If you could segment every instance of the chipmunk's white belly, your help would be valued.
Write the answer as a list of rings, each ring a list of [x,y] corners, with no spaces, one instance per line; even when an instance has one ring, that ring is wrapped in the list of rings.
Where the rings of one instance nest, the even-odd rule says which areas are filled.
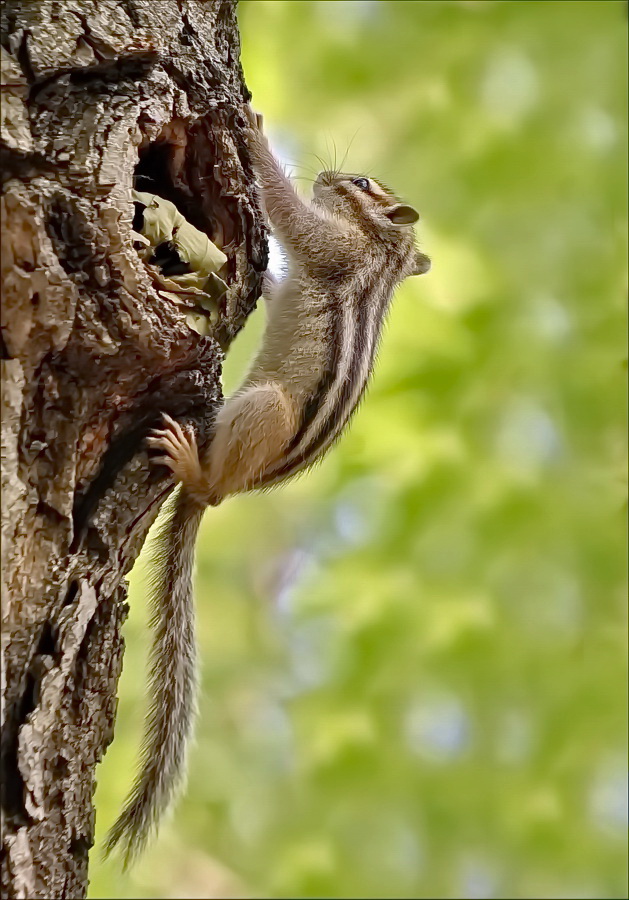
[[[262,384],[271,381],[279,384],[290,394],[296,397],[309,394],[320,381],[329,365],[331,332],[336,327],[337,310],[327,297],[318,295],[310,288],[307,301],[299,284],[289,283],[280,287],[280,293],[272,302],[262,347],[247,378],[246,384]]]

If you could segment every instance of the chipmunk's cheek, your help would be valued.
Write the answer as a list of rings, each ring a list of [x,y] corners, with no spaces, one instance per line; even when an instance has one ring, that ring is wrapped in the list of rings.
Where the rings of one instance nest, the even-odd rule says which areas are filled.
[[[313,205],[322,209],[330,211],[335,208],[335,204],[336,198],[332,187],[324,183],[316,181],[313,186]]]

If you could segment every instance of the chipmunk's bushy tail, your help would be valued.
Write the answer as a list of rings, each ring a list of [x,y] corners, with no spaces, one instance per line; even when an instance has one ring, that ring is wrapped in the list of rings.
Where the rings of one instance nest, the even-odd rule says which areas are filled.
[[[173,499],[171,507],[149,546],[150,574],[148,593],[154,639],[149,661],[149,706],[141,752],[141,767],[124,808],[106,839],[105,856],[118,846],[126,868],[143,849],[161,814],[166,811],[183,780],[187,744],[195,717],[197,689],[195,627],[192,580],[196,539],[204,508],[180,487]]]

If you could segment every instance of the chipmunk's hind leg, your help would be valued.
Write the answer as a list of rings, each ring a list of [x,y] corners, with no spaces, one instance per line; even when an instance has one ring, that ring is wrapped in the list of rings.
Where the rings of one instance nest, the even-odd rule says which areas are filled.
[[[251,386],[228,400],[217,416],[215,436],[209,450],[208,460],[209,478],[215,492],[221,497],[256,487],[267,470],[282,457],[283,452],[296,430],[297,415],[296,402],[277,384]]]

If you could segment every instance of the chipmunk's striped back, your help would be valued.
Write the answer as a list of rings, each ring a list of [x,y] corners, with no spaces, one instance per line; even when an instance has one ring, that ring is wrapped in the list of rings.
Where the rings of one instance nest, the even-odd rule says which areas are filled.
[[[371,374],[383,324],[395,286],[399,278],[399,259],[394,267],[383,256],[381,269],[368,275],[361,273],[348,278],[346,283],[329,297],[329,322],[325,334],[325,358],[321,374],[303,403],[299,428],[286,449],[283,459],[263,475],[259,488],[275,484],[308,467],[318,460],[343,432],[363,396]]]

